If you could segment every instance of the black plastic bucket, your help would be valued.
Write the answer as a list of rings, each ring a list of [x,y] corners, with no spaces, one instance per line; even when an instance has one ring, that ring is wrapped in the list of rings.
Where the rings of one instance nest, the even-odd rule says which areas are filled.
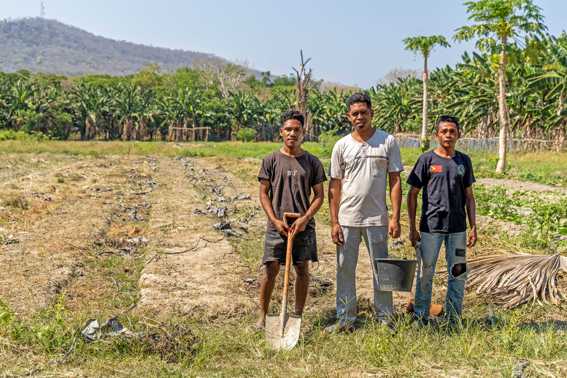
[[[386,291],[404,291],[408,292],[412,289],[416,268],[417,260],[413,260],[390,258],[378,258],[374,260],[375,270],[377,276],[378,286],[379,290]]]

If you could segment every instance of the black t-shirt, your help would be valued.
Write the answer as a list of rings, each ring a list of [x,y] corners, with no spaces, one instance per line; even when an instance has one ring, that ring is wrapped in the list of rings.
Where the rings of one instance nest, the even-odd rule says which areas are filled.
[[[269,196],[272,202],[272,206],[275,214],[278,219],[282,219],[285,212],[291,212],[303,214],[309,209],[311,202],[312,187],[327,180],[324,169],[319,159],[307,152],[297,157],[291,157],[282,153],[281,151],[276,151],[263,159],[261,167],[258,176],[258,180],[268,180],[270,183],[270,189]],[[315,229],[315,224],[314,219],[311,219],[305,229]],[[273,225],[268,219],[268,229],[275,230]]]
[[[409,185],[418,188],[424,188],[422,198],[422,209],[420,225],[420,232],[454,233],[466,231],[465,190],[475,182],[471,160],[466,154],[456,151],[453,158],[444,158],[431,151],[420,156],[409,176],[407,181]]]

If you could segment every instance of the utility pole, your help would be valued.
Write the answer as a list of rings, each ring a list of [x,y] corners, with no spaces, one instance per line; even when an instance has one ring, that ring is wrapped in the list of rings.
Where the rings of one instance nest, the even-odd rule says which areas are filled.
[[[40,3],[40,16],[41,18],[45,18],[46,16],[46,8],[45,3],[46,2],[42,1]]]

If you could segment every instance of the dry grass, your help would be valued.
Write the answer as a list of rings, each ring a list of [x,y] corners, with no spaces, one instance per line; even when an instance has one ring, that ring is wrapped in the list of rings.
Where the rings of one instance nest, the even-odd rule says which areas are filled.
[[[103,144],[76,144],[97,153],[86,153],[73,144],[49,144],[38,146],[47,149],[38,164],[25,161],[39,157],[29,154],[19,155],[21,162],[12,164],[14,176],[1,181],[0,203],[12,195],[22,195],[29,200],[29,209],[7,206],[0,208],[0,234],[19,242],[2,246],[1,260],[13,254],[15,273],[41,271],[44,276],[60,272],[66,280],[57,279],[58,293],[46,294],[49,280],[30,281],[26,275],[0,272],[0,280],[25,292],[36,290],[34,296],[2,291],[0,310],[0,376],[26,375],[47,376],[322,376],[510,376],[523,360],[529,361],[524,373],[528,376],[567,376],[566,306],[523,306],[514,310],[503,310],[471,292],[466,297],[465,323],[453,328],[443,323],[427,328],[416,327],[406,318],[400,315],[395,334],[371,321],[369,262],[361,248],[359,273],[361,328],[349,335],[326,335],[321,331],[332,319],[334,303],[334,249],[330,241],[326,205],[317,216],[321,263],[313,268],[313,278],[301,343],[290,353],[275,353],[265,347],[262,334],[252,330],[265,218],[257,204],[257,158],[247,146],[238,159],[238,149],[228,155],[192,160],[193,177],[187,164],[163,155],[188,154],[173,145]],[[220,205],[212,190],[222,184],[225,198],[245,193],[253,199],[227,202],[230,221],[246,223],[248,230],[239,238],[230,237],[222,248],[213,243],[201,251],[215,258],[210,261],[194,252],[167,255],[191,248],[200,236],[215,242],[223,236],[210,227],[216,220],[209,216],[194,216],[193,209],[206,210],[207,201]],[[87,344],[77,334],[89,317],[103,320],[116,315],[126,327],[145,336],[137,338],[118,337]],[[497,237],[503,230],[497,225],[481,225],[479,245],[470,251],[472,256],[509,252],[518,246],[514,238]],[[155,273],[177,288],[164,287],[158,308],[145,307],[138,282],[148,273]],[[434,301],[441,302],[444,294],[443,277],[437,276]],[[194,303],[217,297],[208,311],[199,311]],[[394,254],[407,257],[414,255],[407,241]],[[71,161],[53,152],[76,153]],[[137,151],[135,156],[123,156],[126,148]],[[398,308],[405,302],[405,296],[396,295]],[[401,228],[407,230],[407,220],[404,215]],[[130,242],[145,237],[148,243]],[[200,257],[204,264],[195,264],[194,257]],[[213,271],[218,274],[198,280]],[[94,232],[84,233],[85,225]],[[196,147],[210,152],[213,148]],[[222,308],[236,309],[223,313]],[[150,152],[156,157],[142,156]]]

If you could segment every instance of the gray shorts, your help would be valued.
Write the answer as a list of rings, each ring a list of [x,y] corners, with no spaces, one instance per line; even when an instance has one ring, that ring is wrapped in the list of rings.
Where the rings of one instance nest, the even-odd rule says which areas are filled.
[[[294,239],[292,253],[292,260],[294,265],[303,261],[310,261],[314,262],[318,261],[316,235],[315,230],[311,229],[308,229],[297,234]],[[264,249],[264,255],[262,261],[263,265],[271,261],[279,261],[281,265],[285,264],[285,256],[287,245],[287,239],[277,232],[278,231],[268,229],[265,236]]]

